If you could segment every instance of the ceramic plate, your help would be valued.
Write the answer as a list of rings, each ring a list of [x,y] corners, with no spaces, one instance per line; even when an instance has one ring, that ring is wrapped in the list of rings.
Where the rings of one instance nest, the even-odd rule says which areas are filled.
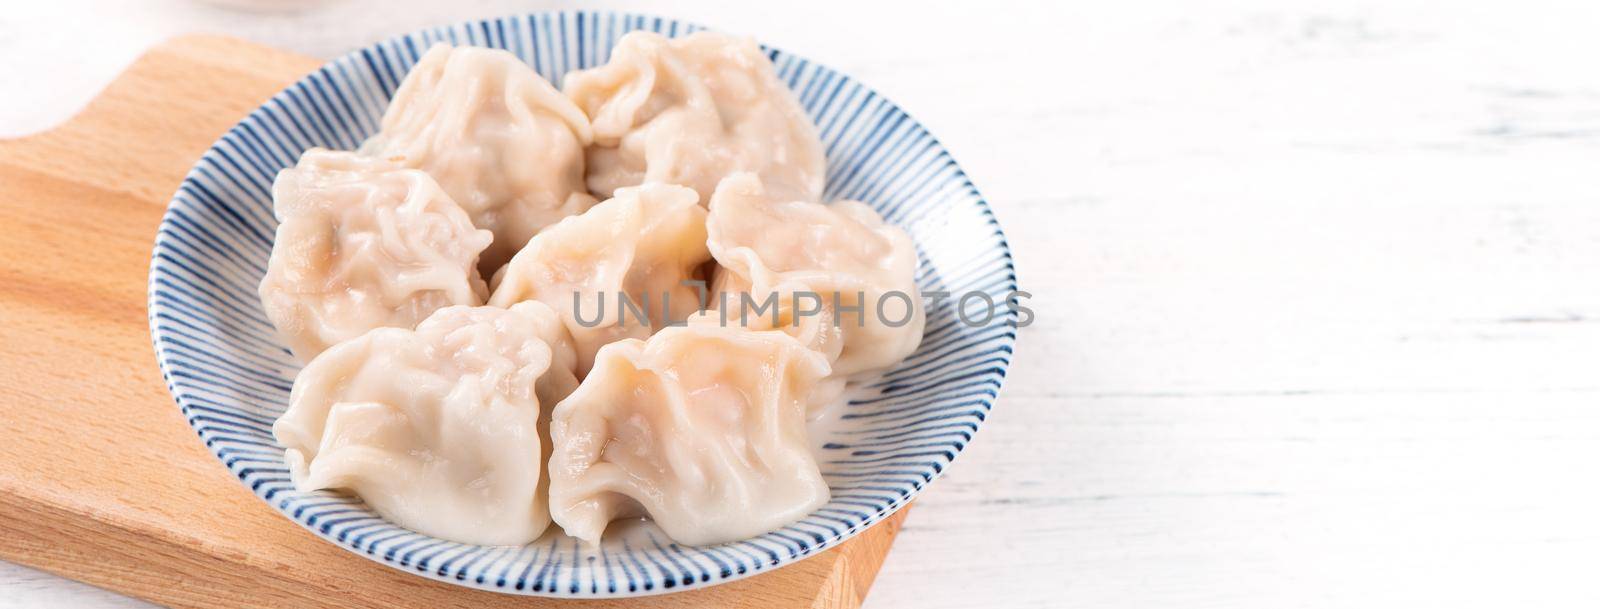
[[[481,547],[431,538],[388,523],[355,498],[328,492],[295,491],[270,425],[284,411],[297,365],[274,335],[256,294],[276,233],[269,190],[275,175],[311,146],[352,149],[376,130],[390,96],[420,54],[436,41],[509,50],[556,84],[567,72],[603,64],[617,38],[634,29],[681,37],[701,27],[657,17],[597,12],[562,12],[510,17],[426,30],[367,47],[337,59],[284,90],[233,127],[200,158],[170,203],[156,239],[149,285],[149,317],[162,374],[185,417],[216,457],[263,500],[326,540],[390,566],[453,584],[516,594],[584,598],[644,595],[710,586],[778,568],[841,543],[896,511],[939,475],[973,437],[993,405],[1012,355],[1016,315],[1004,308],[984,324],[962,321],[952,300],[930,310],[921,348],[898,368],[855,392],[838,422],[812,438],[833,500],[801,521],[756,538],[710,547],[677,546],[650,524],[614,523],[600,547],[588,547],[556,531],[524,547]],[[865,200],[915,239],[919,256],[918,284],[925,291],[980,293],[1001,304],[1016,287],[1008,246],[984,199],[937,139],[893,103],[844,75],[784,51],[768,49],[780,77],[794,91],[820,131],[828,156],[826,198]],[[967,305],[981,308],[983,297],[973,296]]]

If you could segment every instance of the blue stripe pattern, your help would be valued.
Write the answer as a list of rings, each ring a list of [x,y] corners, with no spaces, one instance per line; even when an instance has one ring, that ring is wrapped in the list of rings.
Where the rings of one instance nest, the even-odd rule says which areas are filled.
[[[351,149],[376,131],[388,100],[419,55],[435,42],[502,48],[514,53],[554,83],[570,71],[603,64],[620,35],[638,29],[681,37],[702,27],[647,15],[574,11],[492,19],[431,29],[388,40],[337,59],[276,95],[224,135],[203,155],[176,192],[156,237],[149,283],[149,321],[163,377],[188,422],[215,456],[260,497],[318,536],[390,566],[454,584],[516,594],[581,598],[636,596],[702,587],[765,572],[834,546],[893,513],[944,471],[980,427],[996,399],[1013,351],[1017,314],[1001,308],[989,324],[973,328],[958,321],[954,299],[929,309],[923,345],[906,362],[854,396],[837,430],[814,440],[833,498],[824,508],[782,529],[744,541],[703,548],[680,547],[649,524],[615,525],[600,548],[588,548],[557,531],[521,548],[475,546],[434,539],[387,523],[357,499],[329,492],[296,492],[270,427],[285,408],[297,365],[276,338],[256,296],[275,232],[270,190],[273,177],[311,146]],[[860,199],[909,232],[919,251],[918,285],[925,291],[982,292],[1001,305],[1017,286],[1005,236],[979,192],[937,140],[898,106],[840,73],[778,49],[767,49],[781,80],[792,88],[819,129],[827,151],[826,199]]]

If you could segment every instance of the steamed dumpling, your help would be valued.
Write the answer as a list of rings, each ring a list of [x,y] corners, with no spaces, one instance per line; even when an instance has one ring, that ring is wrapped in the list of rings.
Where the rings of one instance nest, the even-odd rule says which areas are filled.
[[[591,141],[589,121],[577,107],[528,66],[507,51],[439,44],[431,48],[407,74],[384,115],[380,133],[364,145],[361,151],[429,172],[470,215],[476,227],[492,231],[495,237],[479,265],[487,277],[543,227],[585,210],[596,201],[585,190],[583,147]]]
[[[701,291],[686,283],[707,260],[705,224],[706,212],[691,189],[663,184],[650,184],[617,190],[614,197],[542,231],[495,276],[489,304],[502,307],[526,300],[540,300],[560,312],[577,345],[580,376],[587,372],[600,346],[624,338],[643,338],[670,323],[682,321],[698,309]],[[624,306],[621,296],[626,296],[632,308]]]
[[[601,348],[594,368],[576,391],[555,407],[550,431],[554,449],[550,463],[551,518],[570,535],[596,544],[608,523],[616,518],[648,515],[679,544],[702,545],[738,540],[770,531],[800,519],[827,502],[830,492],[808,447],[805,423],[806,395],[812,384],[829,373],[825,358],[784,333],[728,327],[696,318],[688,326],[663,329],[646,341],[628,339]]]
[[[731,310],[730,319],[747,319],[760,327],[772,327],[770,320],[763,324],[741,300],[743,292],[758,304],[771,293],[782,307],[780,325],[793,328],[791,308],[823,310],[816,316],[837,329],[837,335],[812,320],[797,328],[809,334],[801,338],[826,353],[838,353],[831,366],[834,379],[885,371],[911,354],[920,343],[925,320],[921,297],[914,280],[917,258],[909,235],[887,223],[866,204],[850,201],[822,204],[782,199],[768,192],[756,175],[738,174],[723,181],[712,198],[707,223],[708,247],[719,266],[713,285],[713,307]],[[794,293],[815,294],[800,300],[799,307],[794,307]]]
[[[651,32],[634,31],[621,38],[606,65],[567,74],[562,89],[590,117],[595,143],[588,150],[588,188],[598,196],[608,196],[617,188],[655,181],[691,186],[705,202],[722,178],[737,171],[757,172],[780,198],[816,201],[822,192],[825,166],[824,150],[816,130],[792,93],[779,80],[769,59],[752,40],[703,31],[672,40]]]
[[[424,172],[400,168],[389,162],[345,152],[314,149],[303,154],[297,166],[280,172],[274,184],[273,195],[278,227],[267,271],[258,289],[266,314],[297,358],[306,362],[331,345],[383,326],[411,328],[434,311],[449,305],[481,305],[488,291],[474,264],[491,239],[490,232],[475,229],[467,214]]]
[[[544,467],[550,449],[542,440],[550,408],[576,388],[573,347],[555,312],[541,303],[529,302],[506,309],[491,307],[449,307],[424,320],[416,329],[382,328],[332,347],[303,368],[294,385],[288,410],[273,426],[275,437],[287,448],[286,459],[298,490],[344,489],[357,495],[389,521],[425,534],[465,543],[518,546],[538,538],[550,523]]]

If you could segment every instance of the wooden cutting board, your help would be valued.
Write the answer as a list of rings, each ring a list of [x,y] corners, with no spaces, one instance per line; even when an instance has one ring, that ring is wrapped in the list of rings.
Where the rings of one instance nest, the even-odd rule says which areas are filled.
[[[148,264],[156,227],[171,195],[196,158],[227,128],[280,89],[318,66],[315,60],[224,37],[187,37],[165,42],[138,60],[77,117],[52,131],[19,140],[0,141],[0,464],[0,557],[158,603],[182,607],[701,607],[858,607],[889,549],[906,509],[840,547],[776,571],[708,589],[630,601],[557,601],[470,590],[426,580],[367,560],[314,537],[257,499],[208,453],[183,419],[162,383],[149,338],[145,307]]]

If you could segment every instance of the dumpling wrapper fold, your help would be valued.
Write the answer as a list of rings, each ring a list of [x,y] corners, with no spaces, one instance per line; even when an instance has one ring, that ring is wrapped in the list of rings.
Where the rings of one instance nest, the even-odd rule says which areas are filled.
[[[602,347],[593,370],[578,389],[554,408],[551,432],[554,449],[550,462],[552,518],[570,535],[597,544],[608,523],[620,517],[647,515],[671,538],[686,545],[706,545],[753,537],[798,520],[829,501],[829,490],[810,451],[805,426],[806,397],[811,385],[829,373],[825,358],[786,334],[720,326],[697,316],[687,327],[665,328],[646,341],[628,339]]]
[[[537,539],[549,525],[546,461],[550,446],[544,441],[550,408],[576,387],[574,350],[557,315],[542,303],[531,302],[504,309],[493,307],[451,307],[439,310],[413,330],[383,327],[330,348],[303,369],[292,388],[289,408],[273,427],[275,437],[283,444],[293,480],[298,490],[338,489],[354,493],[389,521],[422,533],[458,542],[491,545],[521,545]]]

